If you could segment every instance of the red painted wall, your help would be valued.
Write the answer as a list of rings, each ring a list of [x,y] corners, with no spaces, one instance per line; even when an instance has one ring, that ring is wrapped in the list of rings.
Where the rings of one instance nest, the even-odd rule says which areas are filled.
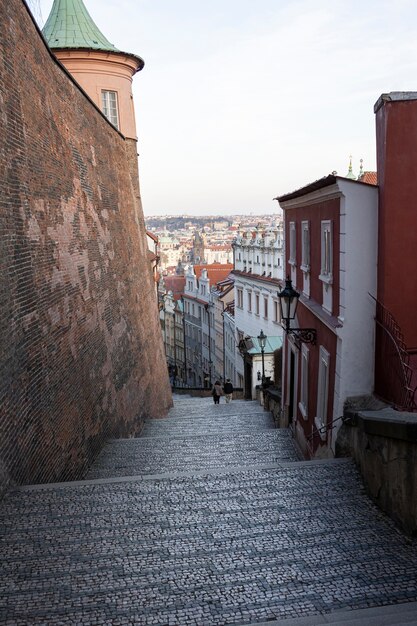
[[[322,305],[323,301],[322,283],[318,278],[321,267],[321,220],[332,220],[333,226],[333,315],[337,316],[339,312],[339,257],[340,241],[339,237],[340,231],[340,202],[339,197],[303,207],[285,210],[285,231],[286,241],[289,242],[289,222],[296,222],[297,287],[301,292],[303,284],[303,273],[300,268],[301,262],[302,241],[301,222],[308,220],[310,225],[310,298]],[[286,273],[291,276],[291,267],[288,262],[289,254],[289,243],[286,247]]]
[[[331,421],[333,413],[333,409],[337,339],[336,334],[324,324],[300,302],[297,312],[300,327],[309,328],[316,328],[317,332],[317,345],[308,345],[309,351],[309,368],[308,391],[308,420],[303,418],[298,408],[298,403],[300,399],[301,381],[301,358],[299,361],[297,410],[298,422],[302,427],[306,438],[311,434],[312,430],[316,428],[314,421],[316,415],[317,403],[317,397],[320,345],[330,354],[329,373],[329,391],[327,413],[327,423]],[[315,436],[313,440],[314,446],[314,451],[321,445],[325,443],[320,440],[319,436]],[[327,432],[327,438],[331,434]]]
[[[303,273],[300,268],[302,251],[302,238],[301,223],[307,219],[310,223],[310,299],[321,305],[323,301],[323,283],[318,278],[321,267],[321,220],[331,220],[333,224],[333,283],[332,287],[333,297],[332,307],[334,316],[339,315],[339,261],[340,239],[340,198],[334,198],[328,200],[292,209],[285,209],[285,218],[286,240],[289,241],[289,222],[296,222],[297,240],[296,244],[297,276],[297,289],[302,292],[303,280]],[[298,323],[301,328],[315,328],[317,332],[317,345],[309,345],[308,415],[308,419],[304,419],[298,408],[301,386],[301,358],[299,359],[298,380],[297,415],[297,422],[306,441],[316,427],[314,420],[316,413],[320,345],[330,353],[329,376],[329,395],[327,415],[328,422],[332,420],[334,392],[337,339],[336,334],[300,302],[297,309]],[[325,445],[328,441],[322,441],[317,434],[312,441],[313,455],[321,445]],[[287,274],[291,275],[291,267],[288,262],[290,245],[286,245],[286,264]],[[286,389],[287,366],[284,370],[284,389]]]
[[[377,160],[379,195],[378,268],[378,299],[392,314],[401,328],[408,349],[417,349],[417,163],[417,99],[406,101],[385,101],[376,113]]]

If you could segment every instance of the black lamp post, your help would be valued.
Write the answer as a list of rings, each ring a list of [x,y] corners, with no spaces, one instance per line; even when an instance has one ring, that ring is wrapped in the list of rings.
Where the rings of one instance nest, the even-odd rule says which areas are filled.
[[[265,378],[264,357],[264,352],[266,344],[267,337],[263,332],[263,330],[261,330],[260,334],[258,337],[259,344],[261,349],[262,363],[262,384],[263,386],[265,382]]]
[[[307,328],[303,329],[291,328],[290,324],[295,318],[300,293],[293,288],[291,279],[287,276],[285,288],[280,292],[278,294],[280,305],[281,319],[284,324],[285,333],[294,335],[296,344],[299,348],[301,343],[307,343],[316,344],[316,329]]]

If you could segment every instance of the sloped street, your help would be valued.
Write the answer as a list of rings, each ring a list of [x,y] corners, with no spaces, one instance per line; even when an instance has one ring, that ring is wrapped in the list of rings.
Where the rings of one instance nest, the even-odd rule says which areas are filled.
[[[9,493],[0,504],[1,557],[0,590],[0,624],[17,625],[162,625],[199,626],[266,624],[417,624],[417,546],[401,534],[367,497],[358,474],[351,460],[299,462],[288,431],[274,429],[272,419],[257,403],[240,401],[215,406],[210,399],[176,398],[168,419],[147,421],[140,439],[110,441],[83,482],[25,487]]]

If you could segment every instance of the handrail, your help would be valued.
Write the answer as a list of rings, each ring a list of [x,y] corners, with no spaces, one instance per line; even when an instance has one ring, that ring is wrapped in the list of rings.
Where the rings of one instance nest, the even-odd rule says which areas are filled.
[[[343,416],[339,416],[330,422],[330,424],[323,425],[323,426],[312,431],[311,436],[310,434],[307,438],[308,440],[313,438],[315,434],[322,434],[326,433],[331,430],[333,430],[335,426],[333,425],[338,421],[343,419]]]

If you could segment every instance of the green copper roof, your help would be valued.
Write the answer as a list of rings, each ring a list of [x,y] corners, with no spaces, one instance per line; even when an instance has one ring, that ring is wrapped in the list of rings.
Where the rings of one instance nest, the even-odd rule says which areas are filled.
[[[348,173],[346,174],[346,178],[353,180],[356,180],[356,176],[353,174],[352,163],[352,156],[350,156],[350,160],[349,164]]]
[[[95,24],[88,12],[82,0],[54,0],[50,14],[42,31],[51,49],[58,48],[84,48],[120,52],[117,48],[107,40]]]

